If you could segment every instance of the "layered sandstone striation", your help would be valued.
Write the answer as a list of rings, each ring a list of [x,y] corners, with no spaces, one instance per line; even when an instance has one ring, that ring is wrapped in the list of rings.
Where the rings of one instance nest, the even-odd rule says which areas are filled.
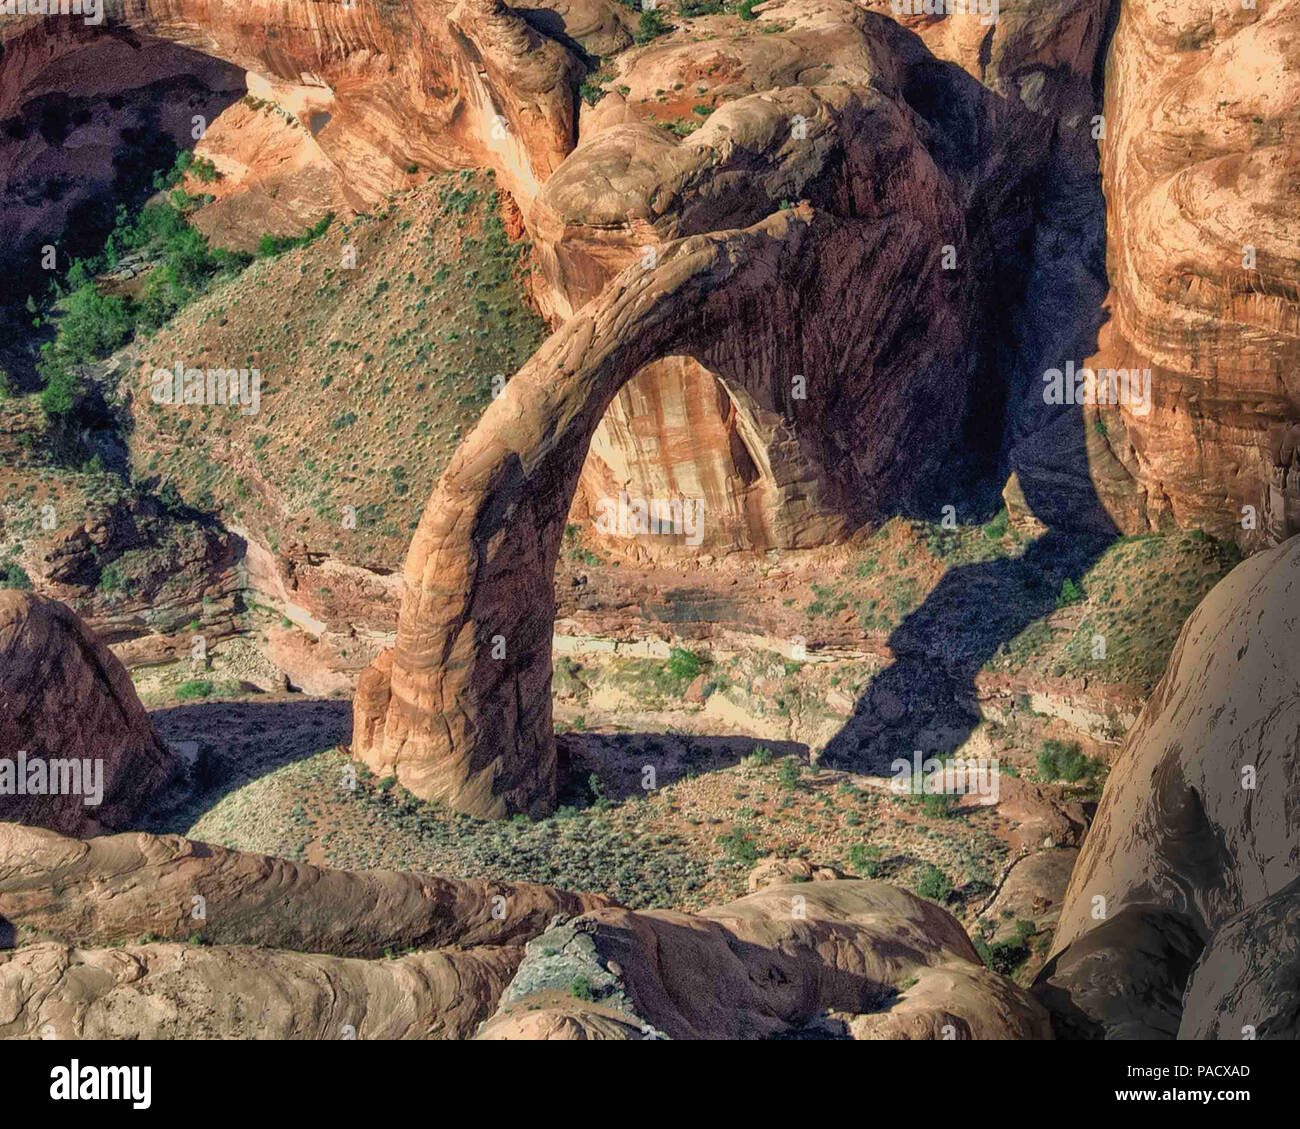
[[[831,1028],[860,1039],[1051,1038],[1047,1015],[1023,990],[984,967],[959,924],[938,906],[883,883],[849,880],[772,885],[728,905],[690,915],[668,911],[599,910],[558,924],[527,946],[527,955],[481,1038],[771,1038],[829,1020]],[[579,976],[590,986],[591,1002],[585,1006],[563,996]]]
[[[134,832],[80,841],[39,829],[0,823],[0,916],[19,921],[44,935],[84,946],[107,946],[150,934],[159,940],[184,941],[197,934],[211,944],[242,944],[353,957],[378,957],[387,950],[519,943],[540,933],[557,913],[576,914],[611,903],[604,896],[575,894],[526,883],[462,881],[412,873],[333,870],[184,839]],[[203,917],[194,917],[195,897],[203,899]]]
[[[170,752],[155,733],[123,665],[68,607],[51,599],[15,590],[0,591],[0,757],[13,772],[0,796],[0,819],[52,828],[70,834],[89,834],[101,829],[126,827],[148,799],[171,779],[178,768]],[[31,789],[33,762],[45,781],[43,793],[16,794],[20,753],[28,760],[25,785]],[[76,762],[77,776],[71,775],[71,762]],[[102,784],[102,797],[93,793]],[[57,782],[58,794],[49,791]]]
[[[806,1032],[863,1038],[1050,1038],[1047,1014],[1026,992],[984,967],[958,922],[937,905],[882,883],[825,877],[821,882],[768,885],[741,900],[694,915],[667,911],[630,912],[602,898],[536,886],[465,882],[411,873],[334,871],[163,836],[115,835],[85,843],[42,830],[0,824],[0,948],[0,1033],[0,1037],[23,1038],[539,1038],[763,1038]]]
[[[128,69],[157,76],[190,68],[173,60],[155,68],[142,61],[138,51],[158,51],[157,43],[178,47],[249,73],[254,94],[271,93],[288,105],[340,177],[344,193],[353,206],[366,206],[408,181],[403,168],[412,161],[427,168],[496,167],[518,198],[527,201],[576,141],[576,87],[583,69],[574,50],[547,36],[498,0],[423,0],[414,6],[254,1],[234,19],[214,0],[127,0],[106,14],[104,28],[87,27],[79,20],[46,21],[35,17],[7,22],[0,113],[11,113],[38,93],[71,79],[71,93],[98,93],[115,82],[113,59],[101,54],[113,28]],[[77,79],[76,59],[89,50],[93,65]]]
[[[1073,872],[1048,962],[1034,988],[1053,1014],[1058,1033],[1089,1037],[1239,1037],[1249,1027],[1261,1037],[1294,1037],[1295,876],[1300,863],[1300,825],[1295,818],[1300,786],[1300,663],[1295,644],[1300,605],[1300,537],[1244,561],[1209,594],[1185,625],[1166,674],[1127,738]]]
[[[1221,6],[1205,0],[1122,5],[1106,65],[1103,170],[1106,183],[1111,320],[1102,333],[1093,367],[1151,369],[1151,407],[1124,405],[1105,412],[1108,446],[1132,479],[1102,497],[1127,532],[1177,522],[1251,545],[1275,543],[1300,529],[1300,486],[1291,446],[1281,440],[1300,409],[1300,232],[1295,222],[1296,123],[1300,105],[1300,15],[1291,5]]]
[[[521,952],[509,947],[420,953],[376,961],[238,946],[209,948],[172,942],[87,950],[43,942],[0,956],[0,1038],[119,1039],[464,1039],[472,1035],[511,976]]]

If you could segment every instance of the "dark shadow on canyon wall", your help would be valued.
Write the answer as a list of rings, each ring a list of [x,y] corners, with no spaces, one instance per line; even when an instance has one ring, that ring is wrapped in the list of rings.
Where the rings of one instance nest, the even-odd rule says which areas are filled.
[[[942,756],[960,748],[981,720],[975,689],[976,674],[1026,630],[1055,611],[1065,580],[1077,583],[1119,535],[1088,478],[1087,422],[1082,407],[1045,404],[1043,373],[1072,361],[1080,367],[1096,350],[1107,286],[1105,266],[1105,202],[1095,164],[1080,159],[1079,146],[1060,147],[1038,203],[1033,245],[1021,290],[1007,302],[997,368],[1005,375],[1006,413],[1000,421],[978,404],[973,407],[968,432],[1000,426],[1000,464],[981,485],[962,486],[960,474],[935,485],[930,512],[907,515],[936,521],[942,504],[954,504],[961,517],[988,518],[988,496],[1014,472],[1027,509],[1047,528],[1020,555],[951,568],[921,605],[905,618],[888,639],[895,661],[872,679],[847,723],[824,749],[823,764],[886,775],[895,758],[910,758],[915,750]]]

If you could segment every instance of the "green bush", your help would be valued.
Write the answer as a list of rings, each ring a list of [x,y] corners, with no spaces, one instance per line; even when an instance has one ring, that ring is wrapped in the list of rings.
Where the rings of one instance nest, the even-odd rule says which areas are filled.
[[[0,573],[0,588],[30,590],[33,586],[28,574],[17,562],[10,562]]]
[[[642,12],[634,38],[634,42],[638,45],[645,45],[669,30],[667,23],[663,16],[659,11],[651,9]]]
[[[667,673],[677,681],[691,681],[700,673],[702,665],[700,657],[693,652],[684,648],[675,647],[670,650],[670,654],[666,666]]]
[[[1056,606],[1062,608],[1078,602],[1082,600],[1083,594],[1073,580],[1066,578],[1063,582],[1060,594],[1057,599]]]
[[[114,565],[108,565],[101,569],[97,587],[100,591],[111,592],[123,590],[126,586],[126,579],[119,568]]]
[[[67,301],[66,310],[59,319],[55,351],[72,363],[84,362],[108,355],[122,345],[130,337],[133,326],[124,303],[119,298],[100,295],[92,282],[87,282],[72,292]]]
[[[752,9],[762,0],[742,0],[738,7],[738,15],[742,20],[751,21],[758,18]]]
[[[188,680],[177,687],[175,697],[183,701],[208,698],[213,693],[214,685],[211,680]]]
[[[1009,511],[1003,507],[983,528],[983,534],[986,539],[993,541],[1001,539],[1006,533],[1009,522]]]
[[[1033,923],[1025,920],[1017,920],[1015,934],[1010,939],[989,944],[981,940],[976,940],[975,947],[987,967],[1001,975],[1010,977],[1031,955],[1028,941],[1034,930]]]
[[[80,381],[72,371],[64,367],[57,367],[45,364],[45,371],[49,373],[46,385],[41,394],[41,406],[46,415],[52,420],[60,420],[69,415],[74,408],[80,388]],[[43,355],[50,346],[48,342],[43,348]]]
[[[1082,753],[1079,742],[1066,743],[1056,740],[1043,741],[1037,760],[1038,775],[1041,780],[1062,781],[1070,783],[1094,779],[1105,766]]]
[[[953,888],[951,882],[942,870],[930,863],[914,889],[918,895],[928,899],[941,902],[946,901]]]
[[[881,871],[879,860],[881,853],[879,847],[858,843],[850,847],[849,860],[854,871],[867,878],[878,878]]]
[[[333,219],[332,213],[328,213],[301,236],[275,236],[265,232],[259,241],[258,252],[259,257],[268,257],[278,255],[289,250],[306,246],[325,233]]]
[[[727,835],[719,836],[718,843],[726,848],[733,861],[746,865],[752,865],[759,858],[759,852],[754,838],[741,827],[734,827]]]
[[[778,774],[778,784],[785,789],[794,789],[800,787],[801,781],[800,769],[796,760],[787,759],[782,762]]]

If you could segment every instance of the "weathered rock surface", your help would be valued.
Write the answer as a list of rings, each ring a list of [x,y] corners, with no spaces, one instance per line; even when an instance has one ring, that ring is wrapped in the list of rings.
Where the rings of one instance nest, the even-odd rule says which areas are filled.
[[[13,951],[0,954],[0,1038],[469,1038],[482,1027],[483,1038],[595,1039],[768,1037],[793,1033],[833,1011],[856,1037],[961,1038],[1050,1037],[1046,1013],[1028,994],[983,966],[958,922],[937,905],[882,883],[835,879],[770,886],[737,902],[693,915],[668,911],[633,913],[603,899],[538,886],[466,882],[409,873],[334,871],[161,835],[125,834],[81,842],[41,830],[0,824],[0,925]]]
[[[125,35],[175,44],[253,73],[293,107],[330,164],[340,171],[350,200],[362,206],[407,183],[404,167],[411,160],[427,168],[496,167],[518,198],[528,200],[576,141],[576,87],[582,69],[575,52],[536,30],[520,14],[495,0],[423,0],[414,7],[253,1],[234,20],[213,0],[132,0],[112,12],[111,20]],[[107,37],[73,19],[50,21],[34,18],[7,23],[4,37],[16,40],[13,63],[8,48],[0,91],[0,114],[76,70],[77,57]],[[105,69],[93,66],[72,83],[71,91],[90,94],[114,82],[112,60],[98,60]],[[133,69],[144,65],[126,55]]]
[[[1112,315],[1091,366],[1151,369],[1151,410],[1126,406],[1104,412],[1109,446],[1136,481],[1118,497],[1102,497],[1126,532],[1174,521],[1249,543],[1274,543],[1300,529],[1300,480],[1292,458],[1270,442],[1270,431],[1295,420],[1300,409],[1300,227],[1295,222],[1296,119],[1300,98],[1300,11],[1283,3],[1254,8],[1216,5],[1207,0],[1160,0],[1122,5],[1106,67],[1103,165],[1106,187]],[[1257,509],[1257,525],[1243,527],[1243,505]]]
[[[617,95],[609,93],[583,121],[581,143],[544,185],[530,213],[543,279],[536,296],[553,317],[566,317],[597,294],[617,272],[674,237],[749,225],[787,202],[803,198],[835,215],[879,217],[934,193],[935,165],[968,218],[960,242],[950,244],[976,305],[986,308],[979,325],[992,329],[1021,269],[1023,237],[1033,218],[1023,205],[1044,161],[1078,142],[1073,128],[1058,135],[1050,122],[1065,116],[1075,125],[1092,111],[1089,79],[1100,23],[1091,0],[1067,5],[1060,27],[1041,19],[1034,34],[1016,33],[1003,70],[974,54],[987,29],[965,48],[919,40],[893,22],[843,0],[808,0],[764,10],[780,21],[760,43],[743,36],[713,38],[704,45],[678,38],[619,58]],[[613,400],[593,439],[573,518],[585,519],[600,500],[626,489],[634,497],[699,497],[704,503],[703,544],[711,551],[813,546],[836,540],[854,524],[820,497],[815,472],[779,420],[755,411],[718,372],[676,356],[647,365]],[[679,141],[659,127],[676,109],[690,110],[687,96],[654,97],[700,83],[714,109],[700,129]],[[671,555],[681,550],[681,538],[650,536],[635,541],[638,555]],[[966,359],[982,384],[989,360],[973,335]],[[975,18],[925,23],[928,29],[978,26]],[[1004,285],[984,294],[980,281],[998,275]],[[938,60],[959,57],[970,75]],[[987,68],[988,88],[973,77]],[[909,179],[908,204],[897,194]],[[617,98],[621,112],[603,109]]]
[[[464,1039],[472,1035],[509,979],[521,955],[517,947],[422,953],[375,961],[237,946],[211,948],[182,944],[146,944],[88,951],[44,942],[0,955],[0,1038],[117,1039]]]
[[[817,865],[801,858],[782,858],[771,856],[760,861],[747,877],[747,890],[753,893],[770,886],[805,882],[838,880],[845,876],[833,867]]]
[[[1186,1039],[1300,1039],[1300,878],[1281,890],[1225,921],[1218,929],[1193,972],[1184,997],[1179,1037]]]
[[[1047,1016],[1025,992],[983,966],[958,922],[938,906],[884,883],[845,880],[772,886],[730,904],[694,916],[666,911],[599,910],[558,924],[532,942],[495,1018],[483,1029],[483,1038],[529,1038],[541,1033],[569,1038],[766,1038],[794,1033],[828,1010],[849,1015],[855,1038],[943,1038],[947,1026],[955,1038],[1050,1038]],[[562,997],[578,981],[592,998],[588,1008]]]
[[[139,832],[101,837],[84,842],[41,830],[0,823],[0,916],[74,945],[105,946],[149,935],[172,942],[199,936],[207,944],[237,944],[360,957],[418,948],[516,944],[539,934],[557,913],[575,914],[612,903],[602,895],[570,893],[539,885],[456,880],[406,872],[334,870],[197,842],[173,835],[156,836]],[[196,897],[202,899],[202,917],[195,917]]]
[[[1059,1032],[1090,1037],[1170,1037],[1208,1031],[1220,1020],[1229,1032],[1237,1019],[1276,1031],[1290,1030],[1282,990],[1294,961],[1294,882],[1300,862],[1300,648],[1300,537],[1247,559],[1216,587],[1186,622],[1166,673],[1113,766],[1098,810],[1072,876],[1048,963],[1035,985]],[[1198,985],[1194,1012],[1184,1010],[1189,975]],[[1236,987],[1249,968],[1254,986],[1249,994]],[[1257,925],[1246,941],[1242,919]]]
[[[123,828],[177,768],[173,757],[154,731],[124,667],[68,607],[53,600],[14,590],[0,591],[0,756],[17,776],[19,752],[31,762],[78,761],[79,773],[89,767],[91,780],[102,780],[102,801],[94,807],[86,806],[96,786],[82,778],[79,794],[68,793],[76,779],[58,771],[60,794],[16,794],[17,780],[9,780],[10,794],[0,793],[0,819],[53,828],[68,834],[89,834],[104,828]],[[44,775],[56,772],[46,765]]]

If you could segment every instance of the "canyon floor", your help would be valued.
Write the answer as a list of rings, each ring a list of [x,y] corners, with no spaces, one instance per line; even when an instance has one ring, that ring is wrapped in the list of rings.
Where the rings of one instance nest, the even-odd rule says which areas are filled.
[[[1064,889],[1036,889],[994,902],[1010,862],[1044,847],[1067,858],[1051,880],[1062,882],[1124,732],[1164,666],[1185,615],[1226,571],[1233,554],[1194,533],[1124,539],[1094,549],[1078,542],[1056,560],[1059,576],[1022,562],[1036,541],[999,523],[955,531],[898,520],[857,544],[830,552],[772,554],[691,573],[605,560],[573,538],[556,582],[568,611],[556,646],[555,712],[564,769],[558,814],[542,820],[485,821],[418,798],[348,759],[352,709],[344,693],[322,698],[284,689],[284,677],[258,648],[258,632],[218,643],[206,660],[136,669],[133,680],[160,735],[196,759],[199,788],[167,811],[149,814],[143,828],[330,867],[397,869],[605,891],[630,908],[697,909],[742,895],[755,862],[770,855],[897,883],[940,902],[982,943],[999,945],[1000,967],[1027,983],[1041,965]],[[928,755],[995,758],[1000,766],[999,799],[899,796],[887,761],[916,748]],[[824,751],[855,717],[884,711],[886,762],[859,772],[822,764]],[[900,699],[879,678],[897,665],[917,662],[949,672],[937,686],[930,677]],[[970,614],[962,625],[928,603],[958,599]],[[1003,639],[994,608],[1026,622],[1020,633]],[[928,614],[945,617],[942,633],[923,629]],[[991,656],[962,682],[971,654]],[[1062,770],[1049,757],[1062,749],[1074,754]],[[801,634],[808,640],[802,658],[789,657]],[[1094,657],[1095,638],[1107,640],[1105,657]],[[914,634],[898,629],[911,616],[920,623]],[[1079,598],[1059,599],[1068,578]]]

